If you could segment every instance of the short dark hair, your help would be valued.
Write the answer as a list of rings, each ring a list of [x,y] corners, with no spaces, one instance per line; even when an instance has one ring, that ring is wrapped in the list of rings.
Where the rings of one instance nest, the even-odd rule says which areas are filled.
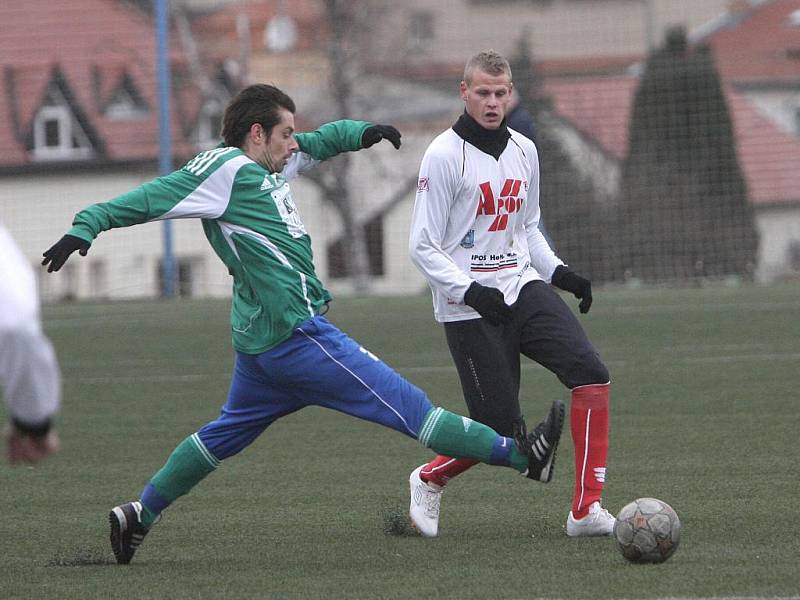
[[[288,95],[276,87],[268,84],[254,84],[243,89],[231,100],[226,108],[223,116],[222,137],[226,145],[240,147],[244,144],[245,138],[251,127],[255,123],[260,123],[268,134],[280,120],[279,109],[283,108],[294,114],[296,110],[294,102]]]

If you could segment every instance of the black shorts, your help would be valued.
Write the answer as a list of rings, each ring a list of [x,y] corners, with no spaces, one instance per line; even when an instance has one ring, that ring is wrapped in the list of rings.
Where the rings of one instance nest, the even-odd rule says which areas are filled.
[[[559,295],[546,282],[534,281],[524,286],[517,301],[512,305],[513,321],[505,325],[493,326],[481,318],[445,323],[446,338],[458,372],[470,417],[492,427],[502,435],[511,436],[514,422],[522,419],[519,400],[520,378],[520,355],[525,355],[554,373],[563,384],[570,389],[583,385],[609,382],[609,373],[576,317]]]

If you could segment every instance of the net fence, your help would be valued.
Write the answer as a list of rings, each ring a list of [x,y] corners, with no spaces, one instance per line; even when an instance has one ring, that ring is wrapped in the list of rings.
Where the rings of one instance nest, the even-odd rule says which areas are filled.
[[[420,161],[430,140],[453,124],[464,109],[458,90],[467,58],[491,47],[510,60],[517,97],[508,124],[535,140],[540,157],[542,228],[559,257],[598,284],[623,285],[773,282],[799,278],[800,272],[800,0],[460,0],[392,2],[388,0],[187,0],[171,3],[172,129],[175,168],[217,143],[222,113],[229,98],[251,82],[273,83],[294,97],[300,131],[342,117],[394,124],[404,135],[399,152],[387,144],[331,160],[310,177],[293,182],[293,195],[313,244],[319,276],[335,294],[407,294],[425,291],[427,284],[408,259],[407,245]],[[80,0],[54,15],[44,2],[0,7],[0,16],[9,26],[0,37],[4,70],[0,132],[0,219],[33,262],[68,229],[75,212],[92,203],[105,201],[157,176],[158,134],[154,8],[151,1]],[[74,257],[60,274],[39,277],[43,299],[157,297],[163,293],[164,223],[156,222],[102,234],[85,258]],[[183,296],[228,296],[231,277],[209,248],[198,220],[173,222],[175,292]]]

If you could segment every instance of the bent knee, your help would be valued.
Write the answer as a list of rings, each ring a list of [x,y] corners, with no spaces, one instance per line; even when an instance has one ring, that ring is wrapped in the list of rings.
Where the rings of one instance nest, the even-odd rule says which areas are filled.
[[[607,368],[596,352],[585,356],[583,360],[573,369],[568,378],[564,383],[571,389],[580,386],[598,384],[604,384],[610,382],[610,374]]]

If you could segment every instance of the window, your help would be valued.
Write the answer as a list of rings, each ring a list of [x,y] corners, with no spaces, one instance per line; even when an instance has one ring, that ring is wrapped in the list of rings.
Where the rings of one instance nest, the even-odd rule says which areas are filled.
[[[383,225],[383,220],[379,214],[363,225],[366,246],[367,250],[368,272],[370,276],[381,276],[385,274],[385,269]],[[342,237],[328,244],[327,264],[328,268],[328,276],[332,279],[346,278],[351,274],[346,262],[345,253],[345,247]]]
[[[434,17],[432,12],[426,11],[413,11],[409,17],[409,47],[413,49],[424,50],[431,48],[434,37],[434,30],[433,23]]]
[[[94,259],[89,264],[88,274],[89,284],[89,297],[96,298],[107,297],[108,293],[108,277],[106,260],[101,259]]]
[[[789,266],[793,272],[800,272],[800,242],[796,241],[792,241],[789,245],[787,250]]]
[[[194,287],[193,267],[203,261],[192,257],[174,257],[173,288],[173,294],[177,297],[192,297],[195,291]],[[159,293],[160,297],[165,297],[166,294],[163,259],[159,259],[156,274]]]
[[[48,93],[43,105],[35,115],[33,123],[33,158],[37,160],[66,160],[90,158],[94,153],[91,143],[76,118],[71,108],[64,97],[54,86]]]
[[[794,112],[795,130],[795,135],[799,137],[800,137],[800,106],[796,107]]]

